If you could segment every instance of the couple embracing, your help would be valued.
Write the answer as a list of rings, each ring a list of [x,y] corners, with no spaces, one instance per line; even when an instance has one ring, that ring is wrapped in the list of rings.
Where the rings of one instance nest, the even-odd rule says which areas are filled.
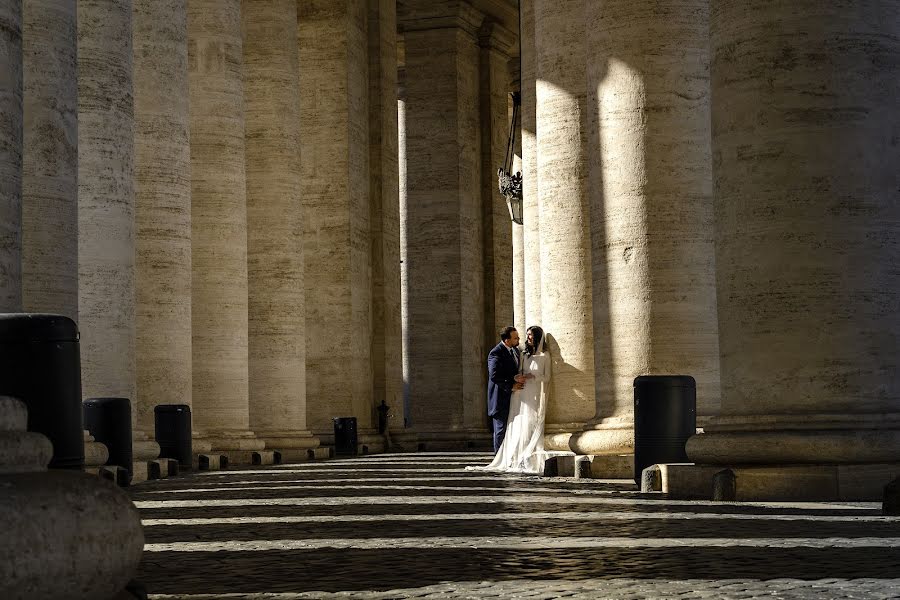
[[[490,352],[488,358],[488,415],[492,421],[495,458],[487,467],[477,467],[482,470],[538,474],[543,471],[544,457],[543,437],[545,416],[547,407],[547,387],[549,382],[551,366],[550,355],[544,349],[544,332],[539,326],[532,326],[527,329],[524,353],[519,350],[519,335],[515,327],[506,327],[500,332],[501,341]]]

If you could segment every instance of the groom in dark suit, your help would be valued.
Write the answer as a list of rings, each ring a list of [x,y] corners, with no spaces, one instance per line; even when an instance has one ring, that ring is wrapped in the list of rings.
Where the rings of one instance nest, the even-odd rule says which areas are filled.
[[[518,348],[519,340],[518,332],[514,327],[508,326],[500,332],[501,342],[490,351],[488,358],[488,415],[492,420],[493,439],[494,451],[498,451],[504,439],[509,411],[512,392],[523,388],[524,376],[519,375],[519,365],[520,357]]]

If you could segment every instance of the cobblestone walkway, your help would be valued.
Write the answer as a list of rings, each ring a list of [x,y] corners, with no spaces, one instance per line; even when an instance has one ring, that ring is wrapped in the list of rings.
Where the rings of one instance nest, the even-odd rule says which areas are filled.
[[[500,476],[464,470],[465,465],[488,463],[489,454],[445,454],[388,455],[217,472],[204,472],[137,486],[130,491],[143,516],[147,543],[139,577],[153,599],[255,599],[347,598],[362,599],[427,598],[900,598],[900,518],[881,516],[880,505],[856,503],[722,503],[668,500],[636,492],[630,482],[553,479],[519,476]]]

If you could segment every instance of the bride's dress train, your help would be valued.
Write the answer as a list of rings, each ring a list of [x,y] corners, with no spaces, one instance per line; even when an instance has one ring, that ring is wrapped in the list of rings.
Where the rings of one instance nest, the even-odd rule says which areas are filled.
[[[529,356],[522,355],[521,373],[532,374],[533,378],[527,379],[523,389],[513,393],[510,402],[510,408],[504,440],[493,461],[487,466],[466,468],[474,470],[536,474],[543,472],[546,455],[543,442],[545,417],[547,406],[547,391],[550,375],[550,356],[546,351]]]

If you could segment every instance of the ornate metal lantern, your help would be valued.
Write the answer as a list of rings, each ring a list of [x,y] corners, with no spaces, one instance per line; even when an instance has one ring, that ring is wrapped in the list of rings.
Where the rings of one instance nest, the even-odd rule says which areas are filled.
[[[519,225],[523,224],[523,207],[522,176],[521,172],[512,173],[515,150],[515,141],[519,115],[520,97],[519,93],[512,93],[513,105],[513,110],[504,165],[498,169],[498,180],[500,193],[505,196],[511,220]]]

